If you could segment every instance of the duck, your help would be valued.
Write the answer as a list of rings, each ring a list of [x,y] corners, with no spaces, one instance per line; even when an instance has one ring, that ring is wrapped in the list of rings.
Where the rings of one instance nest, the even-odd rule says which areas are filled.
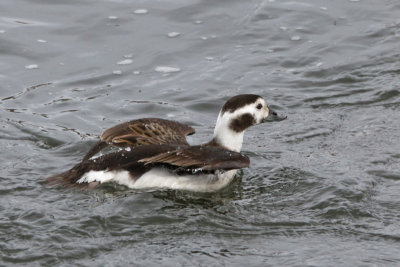
[[[51,185],[87,188],[91,189],[105,183],[116,183],[134,189],[158,190],[163,189],[183,190],[199,192],[214,192],[223,189],[232,182],[239,169],[248,168],[250,163],[249,157],[241,153],[244,133],[249,127],[268,122],[285,120],[288,116],[280,115],[271,109],[263,97],[253,94],[240,94],[232,97],[225,102],[219,113],[211,140],[206,143],[198,145],[190,145],[187,140],[187,136],[194,134],[196,130],[188,125],[175,121],[158,118],[141,118],[119,124],[104,131],[99,140],[87,153],[80,162],[70,169],[62,173],[54,175],[46,179]],[[108,147],[116,147],[117,151],[103,153]]]

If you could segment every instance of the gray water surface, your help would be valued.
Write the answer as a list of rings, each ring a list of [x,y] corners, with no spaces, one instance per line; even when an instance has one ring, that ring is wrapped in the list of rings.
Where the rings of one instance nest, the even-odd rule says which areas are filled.
[[[0,266],[191,266],[398,266],[400,262],[400,6],[398,0],[278,1],[180,1],[76,0],[62,1],[40,0],[3,0],[0,4],[0,213]],[[89,191],[54,188],[43,182],[46,177],[67,169],[79,162],[103,130],[120,122],[143,117],[156,117],[172,119],[192,125],[198,133],[189,139],[194,144],[207,141],[212,134],[218,111],[228,98],[239,93],[251,93],[263,95],[275,110],[289,115],[286,121],[254,127],[246,132],[243,152],[251,158],[251,167],[244,170],[228,188],[212,195],[177,191],[138,192],[114,185],[108,185]]]

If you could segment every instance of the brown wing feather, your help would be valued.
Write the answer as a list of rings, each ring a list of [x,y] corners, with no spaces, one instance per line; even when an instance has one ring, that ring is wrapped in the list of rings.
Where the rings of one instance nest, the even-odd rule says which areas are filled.
[[[242,154],[217,147],[199,146],[192,146],[190,147],[182,147],[175,150],[162,153],[158,155],[139,160],[139,162],[146,163],[144,165],[162,163],[187,168],[199,168],[205,171],[221,170],[238,169],[248,167],[250,162],[248,157]]]
[[[155,118],[146,118],[142,119],[134,120],[120,124],[106,130],[101,136],[101,140],[93,146],[83,159],[83,161],[86,161],[106,147],[110,145],[121,147],[132,147],[144,145],[162,144],[166,145],[189,145],[186,139],[187,136],[195,133],[195,130],[190,126],[174,121]]]
[[[102,135],[100,139],[108,144],[123,147],[130,146],[157,144],[169,144],[188,145],[186,138],[186,136],[195,133],[195,130],[190,126],[177,122],[168,120],[152,118],[143,119],[135,120],[120,124],[108,129]]]

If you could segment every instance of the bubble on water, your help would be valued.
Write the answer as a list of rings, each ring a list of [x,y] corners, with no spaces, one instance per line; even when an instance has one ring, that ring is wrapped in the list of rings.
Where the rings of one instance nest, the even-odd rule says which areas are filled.
[[[121,75],[122,73],[122,71],[120,70],[115,70],[114,69],[113,74],[117,75]]]
[[[167,34],[168,37],[173,38],[177,37],[182,33],[176,32],[171,32]]]
[[[165,73],[170,73],[177,72],[181,71],[181,69],[176,67],[164,66],[157,66],[155,69],[156,72]]]
[[[142,72],[138,71],[133,71],[132,73],[136,75],[138,75]]]
[[[37,69],[40,67],[36,64],[32,64],[30,65],[26,65],[25,68],[28,69]]]
[[[113,20],[115,20],[119,18],[116,16],[108,16],[108,19]]]
[[[47,43],[47,41],[42,39],[38,39],[37,42],[42,43]]]
[[[324,64],[321,62],[317,62],[316,65],[318,67],[322,66]]]
[[[204,22],[201,20],[197,20],[193,22],[196,24],[202,24]]]
[[[122,57],[126,58],[132,58],[133,56],[133,54],[127,54]]]
[[[301,37],[296,35],[297,36],[293,36],[292,35],[291,40],[296,41],[301,40]]]
[[[203,40],[207,40],[209,38],[205,36],[202,36],[201,39]]]
[[[323,10],[327,10],[327,7],[321,6],[320,9]]]
[[[285,26],[281,26],[280,29],[283,31],[287,31],[288,29],[289,28]]]
[[[214,60],[214,57],[205,57],[206,60],[210,61]]]
[[[137,9],[132,13],[137,14],[147,14],[148,12],[148,10],[146,9]]]
[[[272,53],[276,51],[273,49],[267,49],[266,52],[268,53]]]
[[[116,63],[119,65],[125,65],[132,64],[133,60],[129,59],[124,59],[126,60],[122,60]]]

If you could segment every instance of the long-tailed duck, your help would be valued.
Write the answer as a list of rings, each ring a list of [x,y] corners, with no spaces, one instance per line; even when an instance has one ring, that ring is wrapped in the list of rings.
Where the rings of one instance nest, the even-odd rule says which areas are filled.
[[[196,131],[190,126],[174,121],[155,118],[147,118],[134,120],[120,124],[108,129],[102,134],[100,139],[79,163],[70,170],[47,179],[51,184],[68,185],[92,188],[102,183],[115,182],[134,189],[155,188],[166,188],[205,192],[216,191],[228,185],[233,179],[238,169],[248,167],[250,162],[248,157],[240,153],[243,140],[244,131],[251,126],[268,121],[281,121],[287,116],[280,116],[269,108],[266,102],[261,96],[250,94],[245,94],[232,97],[225,103],[220,112],[217,120],[212,140],[205,144],[190,146],[185,138]],[[98,153],[108,146],[123,148],[118,151],[95,157]]]

